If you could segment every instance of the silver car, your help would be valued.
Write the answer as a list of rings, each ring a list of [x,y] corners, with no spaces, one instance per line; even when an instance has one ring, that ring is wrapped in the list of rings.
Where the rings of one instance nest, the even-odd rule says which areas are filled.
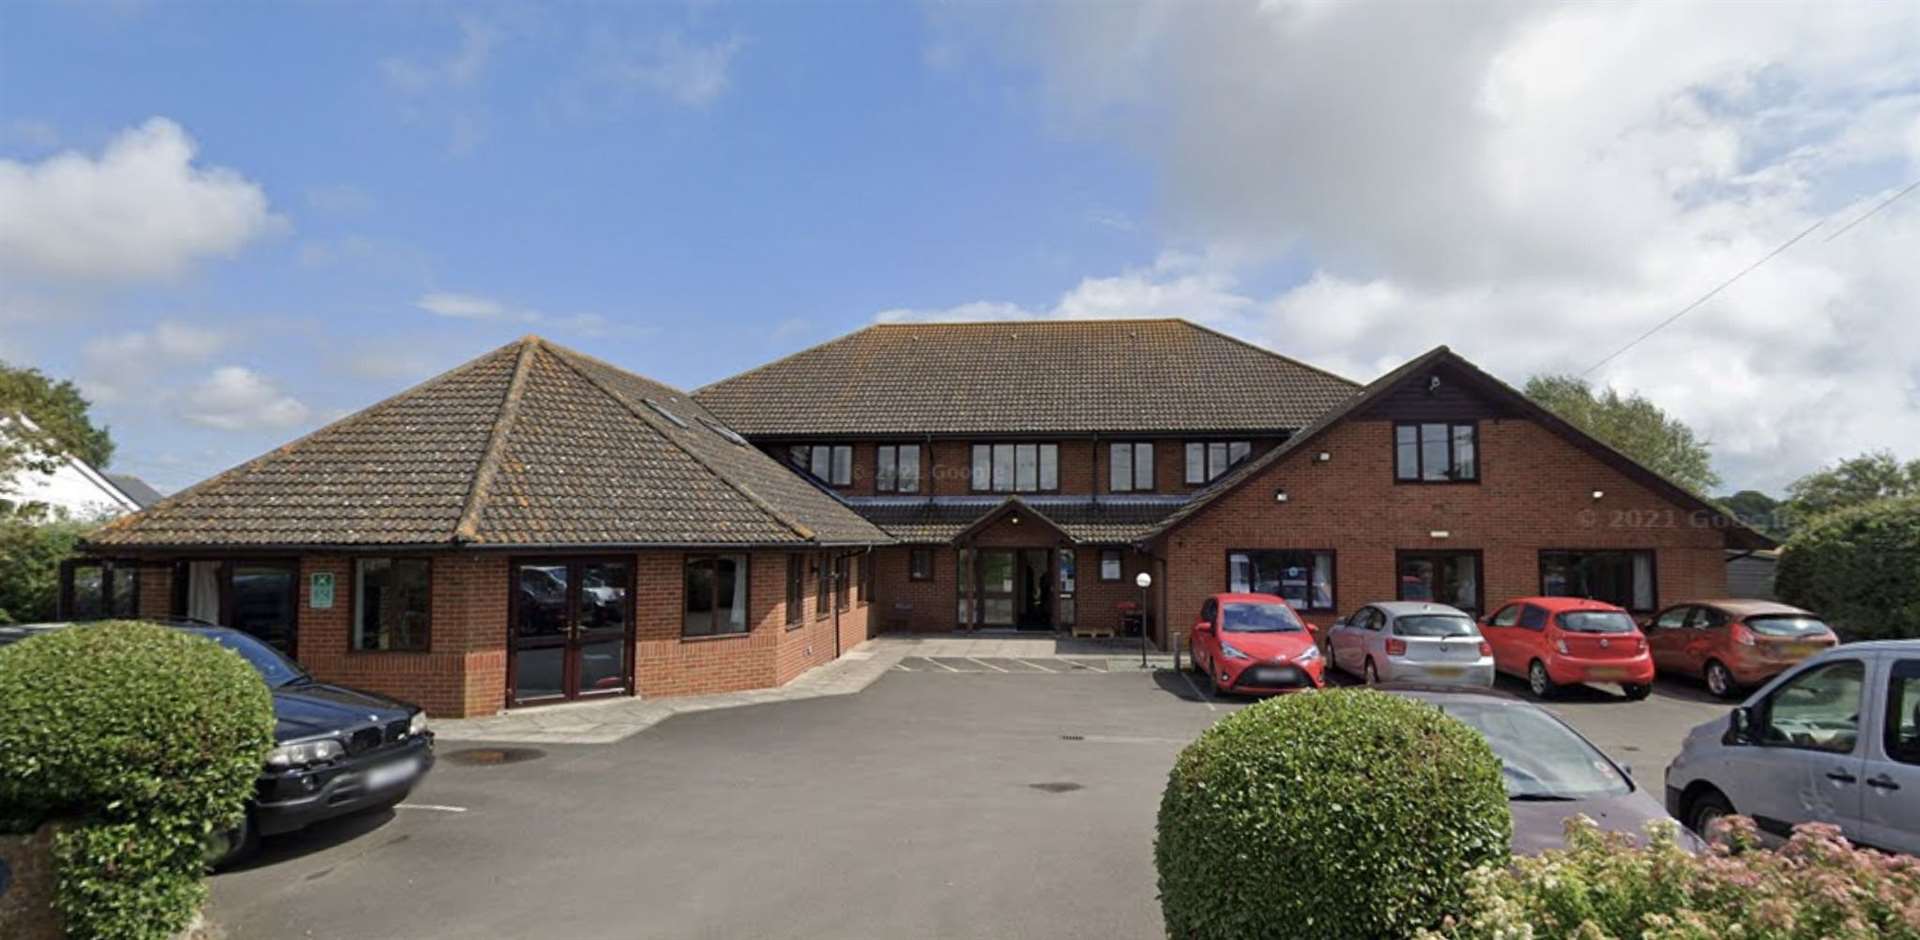
[[[1494,684],[1494,665],[1491,649],[1471,616],[1456,608],[1439,603],[1398,601],[1373,603],[1338,621],[1326,633],[1326,655],[1334,666],[1371,684],[1390,681],[1450,684],[1490,687]]]
[[[1920,854],[1920,639],[1843,644],[1813,657],[1772,679],[1727,716],[1693,728],[1666,774],[1666,801],[1672,814],[1700,833],[1715,819],[1733,812],[1752,817],[1763,831],[1784,837],[1794,825],[1811,821],[1836,825],[1854,842],[1894,851]]]

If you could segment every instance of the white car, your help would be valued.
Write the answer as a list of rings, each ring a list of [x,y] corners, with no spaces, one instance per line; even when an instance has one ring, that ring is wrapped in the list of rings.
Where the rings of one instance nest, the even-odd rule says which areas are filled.
[[[1326,633],[1327,657],[1334,666],[1371,684],[1382,682],[1406,682],[1491,687],[1494,682],[1494,665],[1491,649],[1471,616],[1456,608],[1439,603],[1398,601],[1367,604],[1348,617],[1337,621]]]
[[[1920,854],[1920,639],[1844,644],[1812,658],[1768,682],[1728,716],[1693,728],[1666,774],[1666,802],[1673,815],[1701,834],[1714,819],[1734,812],[1754,818],[1762,830],[1782,837],[1800,822],[1836,824],[1854,842],[1894,851]]]

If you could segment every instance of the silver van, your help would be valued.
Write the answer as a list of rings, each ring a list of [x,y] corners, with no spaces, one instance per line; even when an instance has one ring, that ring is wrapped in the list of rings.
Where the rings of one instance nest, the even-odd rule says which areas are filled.
[[[1814,657],[1768,682],[1726,717],[1693,728],[1666,774],[1666,803],[1671,814],[1701,834],[1716,817],[1736,813],[1754,818],[1762,830],[1785,837],[1794,825],[1807,822],[1834,823],[1851,841],[1888,850],[1920,854],[1920,639],[1843,644]]]

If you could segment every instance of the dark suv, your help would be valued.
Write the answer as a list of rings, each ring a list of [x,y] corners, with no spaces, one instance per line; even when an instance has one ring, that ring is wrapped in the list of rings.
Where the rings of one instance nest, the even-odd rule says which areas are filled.
[[[167,625],[210,639],[241,655],[261,676],[272,693],[276,718],[275,747],[270,751],[241,825],[217,836],[209,848],[209,859],[216,865],[232,863],[253,849],[261,836],[294,831],[321,820],[398,804],[434,765],[433,737],[421,708],[382,695],[316,681],[305,670],[253,636],[232,629],[187,621],[174,621]],[[0,627],[1,646],[65,624]]]

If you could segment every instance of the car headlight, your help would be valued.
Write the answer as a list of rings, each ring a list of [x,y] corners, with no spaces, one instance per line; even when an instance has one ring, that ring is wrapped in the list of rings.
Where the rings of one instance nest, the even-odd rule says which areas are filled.
[[[1318,659],[1321,654],[1317,647],[1309,646],[1306,650],[1295,657],[1295,662],[1309,662]]]
[[[318,740],[277,746],[268,753],[265,764],[270,768],[277,769],[304,766],[335,760],[345,755],[345,749],[338,741],[330,739]]]
[[[420,711],[413,714],[409,723],[408,736],[415,737],[425,734],[429,729],[428,718],[424,711]]]
[[[1222,644],[1221,650],[1223,656],[1229,659],[1243,660],[1253,658],[1246,653],[1229,644]]]

